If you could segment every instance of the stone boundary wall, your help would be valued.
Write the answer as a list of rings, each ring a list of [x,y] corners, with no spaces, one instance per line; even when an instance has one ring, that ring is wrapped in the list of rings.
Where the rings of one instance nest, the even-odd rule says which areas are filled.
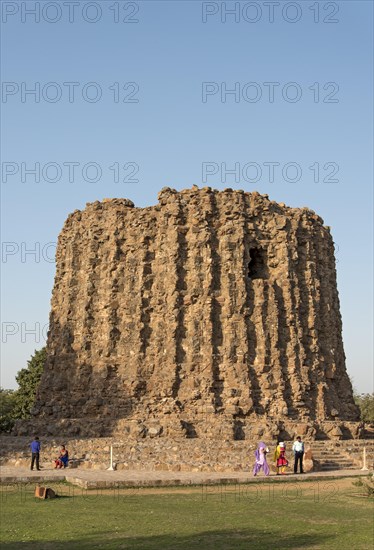
[[[138,440],[123,438],[69,439],[65,440],[41,438],[42,447],[41,462],[49,469],[57,455],[61,444],[66,444],[71,460],[70,467],[97,469],[106,469],[109,465],[111,444],[113,448],[113,460],[119,469],[146,471],[154,470],[177,471],[215,471],[219,472],[251,470],[254,462],[254,451],[258,442],[197,440],[155,438],[151,439]],[[362,451],[365,445],[367,449],[368,466],[372,467],[374,456],[374,440],[348,440],[328,441],[305,441],[306,458],[313,458],[313,453],[319,460],[333,456],[338,466],[340,456],[343,460],[349,457],[356,465],[361,467]],[[28,466],[30,462],[30,438],[22,437],[1,437],[0,442],[2,449],[1,465]],[[267,462],[272,466],[276,441],[263,439],[270,449]],[[286,441],[287,455],[291,465],[293,459],[291,449],[293,441]],[[314,467],[312,462],[308,469]]]

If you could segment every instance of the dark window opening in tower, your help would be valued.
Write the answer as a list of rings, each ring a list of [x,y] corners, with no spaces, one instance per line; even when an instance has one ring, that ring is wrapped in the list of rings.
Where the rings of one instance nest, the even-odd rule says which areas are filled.
[[[248,277],[251,279],[264,279],[268,278],[268,273],[266,251],[261,248],[256,247],[249,250],[249,254],[250,260],[248,264]]]

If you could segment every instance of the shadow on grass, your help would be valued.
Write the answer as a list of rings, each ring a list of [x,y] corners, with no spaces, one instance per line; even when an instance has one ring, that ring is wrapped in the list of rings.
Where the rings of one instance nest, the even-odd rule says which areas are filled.
[[[239,550],[275,548],[279,550],[318,548],[331,548],[333,535],[319,534],[302,534],[287,536],[275,531],[243,530],[234,530],[208,531],[190,535],[178,535],[168,534],[164,535],[127,537],[110,533],[100,533],[93,537],[87,537],[77,540],[66,540],[62,542],[54,541],[14,542],[2,543],[0,548],[8,550],[15,550],[20,548],[28,550],[45,550],[74,549],[135,550],[192,550],[196,549],[209,550]]]

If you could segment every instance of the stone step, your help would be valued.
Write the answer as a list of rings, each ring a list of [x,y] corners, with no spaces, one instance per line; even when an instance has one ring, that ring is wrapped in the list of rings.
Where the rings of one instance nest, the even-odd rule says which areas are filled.
[[[335,460],[343,460],[341,461],[348,460],[352,460],[352,457],[347,457],[345,453],[343,454],[330,454],[332,453],[321,454],[313,453],[313,459],[316,460],[321,460],[325,461],[330,459]]]
[[[338,466],[342,468],[348,468],[348,469],[354,466],[356,466],[353,461],[349,462],[345,462],[333,461],[324,461],[326,462],[315,461],[314,464],[315,464],[317,468],[319,468],[326,465],[334,465]]]
[[[316,469],[327,468],[332,467],[330,468],[335,468],[347,469],[356,468],[357,466],[352,462],[344,463],[332,461],[326,462],[317,462],[317,461],[313,464],[315,464]]]
[[[353,470],[355,469],[355,466],[349,467],[341,467],[338,465],[331,465],[333,466],[328,465],[324,465],[317,468],[316,467],[316,471],[332,471],[330,472],[344,470],[346,469]]]
[[[328,455],[341,456],[350,451],[343,450],[326,450],[318,449],[316,450],[312,448],[311,450],[313,454],[314,455],[318,455],[316,454],[323,456]]]
[[[362,458],[363,453],[362,451],[358,452],[354,452],[344,451],[338,453],[324,452],[316,452],[312,451],[313,458],[319,458],[323,459],[326,458],[330,456],[336,458],[346,458],[357,457],[361,456]],[[366,456],[371,456],[374,454],[366,452]]]
[[[340,463],[353,462],[353,457],[345,453],[338,454],[334,454],[328,453],[330,454],[313,454],[313,460],[320,462],[335,462]]]
[[[343,449],[328,449],[320,448],[314,449],[316,448],[311,447],[311,449],[313,453],[330,454],[337,454],[345,452],[347,452]]]
[[[316,471],[333,470],[348,470],[357,469],[357,465],[349,465],[331,464],[325,464],[317,466],[313,469]]]
[[[342,444],[336,445],[331,445],[331,442],[325,442],[325,444],[316,444],[316,442],[307,442],[306,441],[305,446],[310,446],[315,449],[334,449],[336,450],[341,449],[345,449],[349,448],[354,449],[354,448],[361,449],[364,447],[369,448],[374,448],[374,440],[372,441],[371,441],[359,444],[351,443]]]
[[[353,460],[343,459],[341,460],[330,459],[321,461],[315,460],[320,464],[353,464],[354,462]]]

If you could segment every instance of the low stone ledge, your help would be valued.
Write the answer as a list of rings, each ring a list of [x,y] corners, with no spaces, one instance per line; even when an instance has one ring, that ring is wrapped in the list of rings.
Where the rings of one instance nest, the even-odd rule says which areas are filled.
[[[98,477],[87,477],[87,475],[58,475],[50,476],[4,475],[0,477],[0,483],[6,485],[51,483],[65,481],[86,490],[94,489],[147,488],[152,487],[205,486],[239,485],[255,483],[293,483],[301,481],[319,481],[344,477],[356,477],[368,474],[359,470],[348,471],[340,470],[341,471],[320,472],[305,474],[289,474],[285,476],[270,475],[270,477],[262,476],[254,477],[249,473],[236,476],[208,476],[201,474],[186,474],[182,476],[175,476],[165,475],[158,477],[152,477],[151,472],[146,472],[144,477],[135,477],[129,479],[118,477],[115,472],[107,473]],[[135,476],[139,473],[134,471]]]

